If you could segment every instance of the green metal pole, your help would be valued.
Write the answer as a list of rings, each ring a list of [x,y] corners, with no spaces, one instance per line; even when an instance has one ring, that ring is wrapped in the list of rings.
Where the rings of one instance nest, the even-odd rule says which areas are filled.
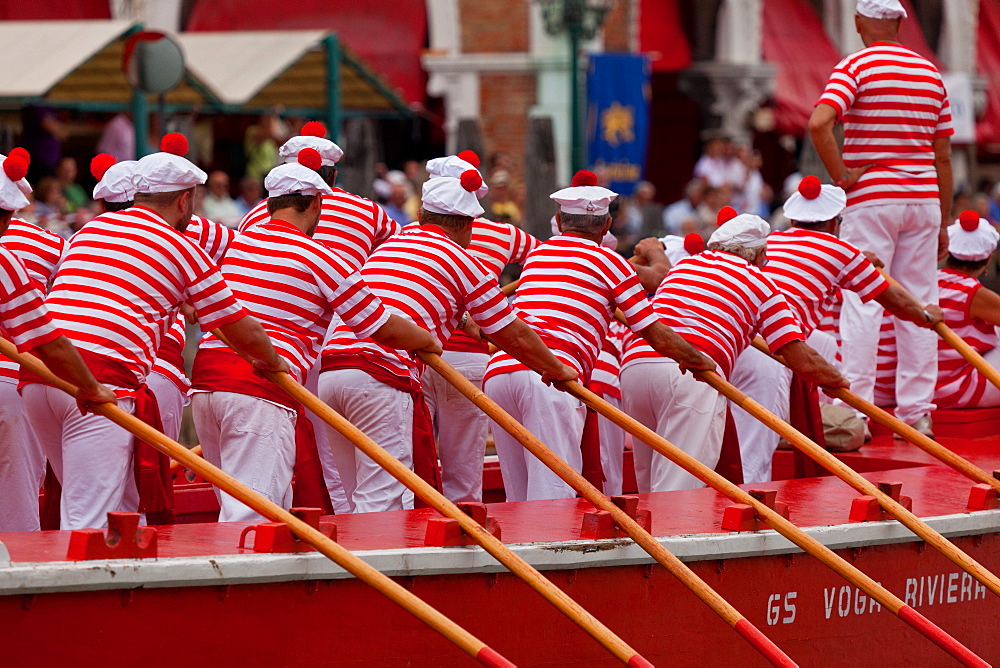
[[[133,89],[132,98],[132,119],[134,128],[135,140],[136,159],[140,158],[147,154],[148,128],[148,110],[146,94]]]
[[[581,133],[581,120],[579,78],[579,67],[578,58],[580,38],[580,27],[574,23],[567,25],[568,30],[570,49],[570,86],[571,146],[571,172],[574,173],[583,168]]]
[[[330,34],[324,38],[326,48],[327,82],[326,118],[331,141],[339,142],[340,127],[342,115],[341,106],[341,67],[342,63],[341,50],[338,35]]]

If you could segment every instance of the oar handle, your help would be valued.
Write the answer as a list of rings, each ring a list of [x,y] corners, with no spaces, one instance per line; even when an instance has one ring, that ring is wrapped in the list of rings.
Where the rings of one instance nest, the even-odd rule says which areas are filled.
[[[880,424],[899,434],[907,440],[957,471],[978,482],[988,484],[1000,493],[1000,481],[982,469],[897,418],[893,415],[846,388],[837,388],[823,387],[824,392],[833,397],[838,398]],[[781,356],[772,354],[764,341],[758,336],[752,343],[753,347],[780,363],[788,367],[787,363]]]
[[[646,531],[631,517],[545,445],[483,392],[436,354],[418,351],[417,355],[436,372],[468,398],[495,422],[516,439],[533,455],[571,487],[598,509],[608,512],[617,525],[632,539],[730,625],[756,649],[776,666],[796,665],[787,655],[748,621],[745,617]],[[588,392],[576,382],[568,382],[565,386],[584,392]]]
[[[908,606],[903,601],[824,545],[751,495],[650,429],[574,382],[565,384],[566,389],[592,408],[620,427],[699,479],[736,502],[752,506],[762,521],[803,550],[813,556],[870,596],[888,610],[905,621],[935,644],[966,665],[984,666],[988,664],[962,645],[958,641]],[[717,379],[722,379],[713,372],[707,372]]]
[[[112,403],[95,404],[91,410],[104,416],[199,475],[206,480],[270,520],[287,524],[296,536],[316,549],[363,582],[374,588],[412,614],[484,665],[493,666],[510,666],[514,665],[440,612],[308,524],[166,436]],[[29,354],[20,354],[8,340],[0,339],[0,352],[57,388],[71,395],[75,395],[76,387],[52,374],[41,361]]]
[[[170,462],[170,469],[171,473],[174,473],[183,467],[177,460],[171,459]],[[202,445],[198,445],[190,449],[191,453],[199,456],[203,455]]]

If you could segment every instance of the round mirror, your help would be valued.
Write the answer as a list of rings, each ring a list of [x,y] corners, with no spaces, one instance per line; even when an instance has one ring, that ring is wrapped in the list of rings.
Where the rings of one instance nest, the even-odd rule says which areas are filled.
[[[123,53],[123,71],[130,85],[137,90],[150,94],[164,94],[176,87],[180,83],[185,70],[183,53],[178,43],[167,34],[156,31],[141,31],[131,36],[126,43]]]

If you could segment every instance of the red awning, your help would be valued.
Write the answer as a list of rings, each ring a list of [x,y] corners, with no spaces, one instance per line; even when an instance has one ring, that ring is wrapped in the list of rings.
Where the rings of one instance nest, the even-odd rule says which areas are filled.
[[[803,135],[814,105],[819,98],[835,65],[841,60],[841,54],[826,35],[822,22],[807,0],[768,0],[763,7],[763,54],[765,60],[775,65],[777,69],[775,93],[777,127],[780,132]]]
[[[111,19],[109,0],[61,0],[57,2],[27,2],[23,0],[0,0],[0,20],[6,21],[19,20],[48,20]]]
[[[424,100],[426,77],[419,58],[426,44],[427,20],[424,0],[394,0],[390,2],[372,2],[368,0],[287,0],[278,3],[273,0],[195,0],[186,27],[187,31],[264,30],[328,30],[337,34],[344,44],[360,57],[408,101],[419,102]]]
[[[692,63],[692,56],[689,44],[682,25],[679,0],[641,0],[639,10],[640,21],[639,32],[640,51],[646,53],[657,53],[660,57],[651,62],[653,72],[676,72],[686,68]]]
[[[987,107],[984,116],[977,124],[977,142],[981,145],[992,145],[995,149],[1000,143],[1000,5],[994,0],[980,0],[977,50],[977,64],[980,74],[987,80]]]

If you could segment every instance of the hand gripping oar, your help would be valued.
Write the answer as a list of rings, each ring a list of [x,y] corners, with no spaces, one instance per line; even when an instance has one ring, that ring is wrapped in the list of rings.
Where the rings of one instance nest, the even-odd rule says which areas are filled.
[[[1000,580],[991,572],[877,487],[803,434],[779,418],[713,371],[695,371],[696,375],[751,415],[780,435],[806,455],[861,493],[875,498],[883,509],[923,540],[964,570],[1000,597]]]
[[[987,483],[1000,493],[1000,481],[972,463],[879,407],[845,388],[824,388],[824,392],[843,401],[847,404],[860,411],[875,421],[897,433],[905,439],[955,470],[980,483]],[[758,337],[751,343],[755,348],[782,364],[788,366],[781,356],[772,354],[763,340]]]
[[[754,507],[757,516],[770,527],[809,554],[815,557],[959,661],[968,666],[989,666],[989,664],[917,611],[834,552],[762,502],[679,448],[576,382],[572,381],[555,383],[599,413],[708,485],[734,501]]]
[[[632,518],[552,451],[490,398],[436,354],[417,352],[418,356],[524,446],[531,453],[595,507],[609,513],[618,527],[721,617],[743,638],[775,666],[796,666],[793,661],[755,626],[687,566],[665,548]]]
[[[626,665],[634,667],[653,665],[555,585],[429,484],[378,445],[359,429],[296,381],[286,372],[265,372],[266,376],[297,401],[350,441],[362,452],[441,514],[457,521],[464,531],[490,554]]]
[[[307,543],[360,580],[378,591],[439,633],[483,665],[508,667],[514,664],[428,604],[297,517],[222,471],[114,404],[94,404],[93,411],[104,416],[198,474],[204,479],[272,521],[286,523],[300,540]],[[41,361],[31,355],[18,353],[10,342],[0,339],[0,353],[29,370],[61,390],[74,396],[76,388],[52,374]]]
[[[935,332],[951,346],[979,372],[996,387],[1000,389],[1000,372],[988,363],[983,356],[942,321],[933,326]],[[880,273],[893,285],[905,290],[902,285],[882,269],[878,269]]]

